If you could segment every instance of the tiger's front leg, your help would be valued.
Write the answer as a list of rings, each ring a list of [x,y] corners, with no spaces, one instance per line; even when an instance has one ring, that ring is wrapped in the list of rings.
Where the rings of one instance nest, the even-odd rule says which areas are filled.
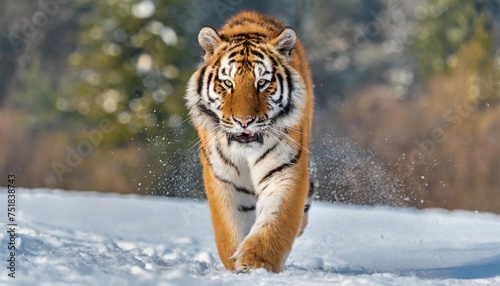
[[[285,260],[292,247],[294,240],[298,233],[303,216],[304,206],[309,184],[307,159],[303,156],[298,162],[284,163],[267,170],[267,172],[259,172],[260,178],[256,185],[259,189],[259,197],[256,207],[256,220],[249,233],[231,258],[234,262],[235,272],[246,272],[253,268],[263,268],[277,273],[281,271]]]
[[[228,164],[228,159],[213,146],[201,149],[200,157],[202,161],[203,169],[203,175],[207,197],[210,209],[213,228],[217,247],[220,258],[225,267],[230,270],[234,270],[234,262],[230,258],[240,244],[248,233],[255,219],[255,205],[256,201],[255,196],[252,190],[237,180],[238,176],[245,171],[242,166],[238,166],[234,163]]]

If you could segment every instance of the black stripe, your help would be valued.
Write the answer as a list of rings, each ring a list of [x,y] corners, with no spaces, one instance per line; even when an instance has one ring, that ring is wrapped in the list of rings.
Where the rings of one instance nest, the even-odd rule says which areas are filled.
[[[241,33],[235,34],[230,36],[231,39],[241,38],[248,39],[255,39],[266,38],[266,35],[265,35],[261,33],[255,32],[251,32],[253,33]]]
[[[275,168],[270,171],[263,177],[259,183],[259,185],[273,176],[274,174],[279,172],[289,167],[293,166],[297,163],[300,158],[300,157],[302,153],[300,148],[299,151],[294,158],[291,159],[290,162],[285,163]]]
[[[280,85],[280,95],[278,99],[276,100],[273,99],[272,101],[276,104],[281,103],[283,99],[284,90],[283,87],[284,87],[283,80],[283,76],[281,74],[277,73],[276,77],[277,77],[279,85]]]
[[[310,180],[309,186],[309,190],[307,196],[308,198],[313,196],[313,195],[315,191],[315,186],[313,182],[311,181]]]
[[[271,147],[267,150],[254,162],[254,166],[256,165],[262,160],[271,152],[275,149],[276,149],[279,143],[276,143],[275,145]]]
[[[259,59],[264,60],[264,58],[265,58],[263,54],[258,51],[254,50],[255,49],[250,49],[250,52],[254,55],[258,57]]]
[[[243,187],[235,185],[235,184],[227,180],[220,177],[213,172],[213,168],[212,170],[212,174],[213,173],[215,178],[220,181],[224,183],[228,184],[234,187],[235,190],[239,192],[251,195],[255,195],[253,192]]]
[[[236,165],[232,162],[226,157],[224,155],[220,149],[218,145],[216,148],[216,150],[219,156],[224,162],[225,164],[230,166],[235,169],[239,177],[240,173],[240,172]]]
[[[279,60],[275,58],[272,54],[269,53],[269,50],[268,53],[268,57],[270,60],[273,68],[277,70],[277,67],[280,66],[279,61]]]
[[[244,212],[254,211],[256,208],[256,206],[248,206],[250,207],[244,206],[239,206],[238,209],[239,211]]]
[[[291,96],[294,88],[293,81],[291,74],[288,68],[284,67],[285,73],[286,73],[286,77],[288,85],[289,98],[289,102],[291,100]]]
[[[236,50],[232,52],[231,53],[228,57],[228,59],[231,59],[236,56],[239,52],[240,51]]]
[[[309,210],[310,209],[310,205],[305,205],[304,210],[304,211],[306,214]]]
[[[236,191],[251,195],[256,195],[253,192],[243,187],[239,186],[237,186],[233,184],[234,187]]]
[[[276,122],[276,120],[280,117],[286,116],[290,114],[293,108],[293,104],[289,101],[278,114],[275,115],[271,120],[272,122]]]
[[[213,70],[218,70],[220,66],[221,62],[221,59],[219,58],[218,57],[212,67]],[[221,52],[223,52],[222,50]],[[225,52],[225,49],[224,50]]]
[[[285,67],[284,67],[286,75],[287,84],[288,88],[288,100],[281,111],[273,117],[273,121],[280,117],[286,116],[291,113],[294,107],[292,96],[292,94],[294,87],[290,71]]]
[[[201,153],[199,154],[204,156],[202,157],[206,157],[205,158],[209,163],[210,165],[210,161],[209,161],[207,152],[205,148],[206,147],[201,146],[200,149]]]
[[[208,83],[207,86],[207,96],[210,102],[214,103],[216,100],[210,96],[210,84],[212,80],[213,74],[211,71],[208,76],[207,83]]]
[[[201,154],[200,157],[204,157],[207,161],[209,167],[212,171],[213,173],[213,166],[210,160],[210,157],[209,157],[211,153],[210,150],[206,150],[205,147],[202,146],[200,149],[201,150]],[[220,178],[215,174],[214,172],[214,176],[217,178]]]
[[[250,49],[248,45],[244,45],[243,51],[239,54],[244,55],[245,55],[245,58],[248,58],[249,50]]]
[[[292,108],[293,110],[293,105],[291,101],[288,101],[286,105],[283,108],[280,113],[275,117],[277,118],[281,116],[287,116],[290,112],[291,114]]]
[[[243,45],[254,48],[259,48],[258,43],[252,41],[247,38],[239,38],[237,39],[231,39],[231,42],[233,46],[239,46]]]
[[[252,67],[252,62],[248,60],[246,58],[241,60],[236,60],[232,59],[227,62],[230,63],[236,63],[243,64],[247,67],[248,67],[252,68],[253,66]]]
[[[205,72],[207,67],[205,66],[201,69],[200,74],[200,76],[198,78],[198,82],[197,91],[200,96],[201,96],[203,85]]]
[[[200,102],[197,105],[201,112],[204,113],[210,117],[215,123],[219,123],[220,121],[219,117],[213,111],[209,109],[204,105]]]
[[[212,170],[212,171],[214,175],[215,178],[220,181],[224,183],[229,184],[234,186],[235,185],[231,182],[227,180],[222,178],[215,174],[215,172],[213,172],[213,167]],[[210,167],[212,167],[212,165],[210,163]]]
[[[226,119],[222,118],[222,122],[232,126],[234,124],[232,122]]]
[[[228,69],[226,68],[225,68],[221,69],[222,76],[223,75],[228,76],[229,74],[228,73]]]

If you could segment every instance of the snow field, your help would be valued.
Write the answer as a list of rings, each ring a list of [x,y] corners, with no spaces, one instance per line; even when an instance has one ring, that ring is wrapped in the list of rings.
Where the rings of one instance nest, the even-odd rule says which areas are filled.
[[[310,223],[303,236],[297,239],[283,272],[276,275],[260,269],[247,274],[234,274],[224,269],[218,257],[213,237],[208,207],[205,201],[198,201],[167,198],[36,189],[17,189],[17,262],[15,279],[8,277],[6,272],[7,234],[5,226],[0,233],[0,252],[1,258],[0,285],[234,285],[395,285],[500,285],[500,215],[460,211],[424,210],[337,205],[315,202],[310,211]],[[0,205],[6,205],[6,189],[0,187]],[[0,207],[0,222],[5,222],[7,216],[5,208]]]

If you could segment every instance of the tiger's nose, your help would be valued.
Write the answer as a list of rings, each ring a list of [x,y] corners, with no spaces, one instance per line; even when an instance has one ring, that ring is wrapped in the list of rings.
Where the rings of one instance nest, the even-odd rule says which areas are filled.
[[[235,117],[233,116],[234,121],[235,121],[239,124],[244,128],[248,127],[249,124],[253,122],[256,118],[256,117],[251,118],[247,118]]]

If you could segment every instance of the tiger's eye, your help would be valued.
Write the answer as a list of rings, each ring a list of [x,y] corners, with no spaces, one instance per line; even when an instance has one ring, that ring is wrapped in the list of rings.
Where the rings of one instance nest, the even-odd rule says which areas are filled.
[[[257,83],[259,89],[261,89],[269,82],[265,79],[260,79]]]
[[[224,83],[227,87],[231,88],[233,85],[232,81],[230,80],[225,80]]]

